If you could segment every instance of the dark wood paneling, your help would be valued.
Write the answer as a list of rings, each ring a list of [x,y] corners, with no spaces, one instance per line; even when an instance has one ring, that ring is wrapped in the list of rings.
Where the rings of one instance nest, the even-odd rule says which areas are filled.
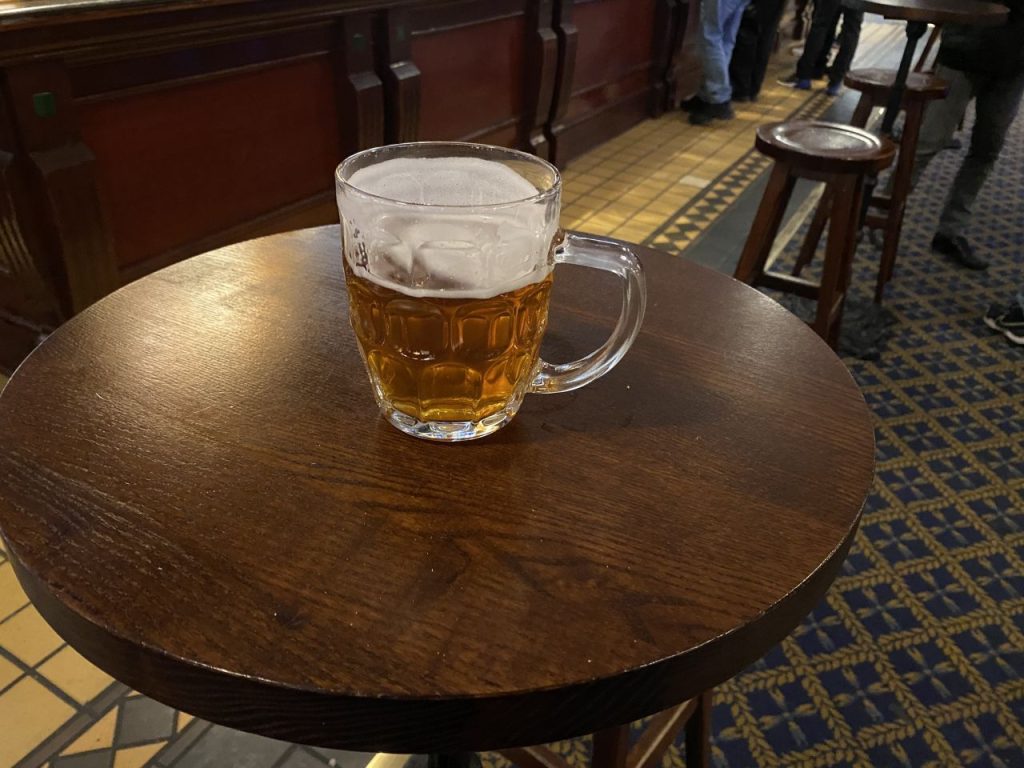
[[[555,161],[561,164],[615,135],[648,115],[653,84],[652,68],[655,60],[654,37],[655,0],[602,0],[572,3],[566,0],[559,5],[558,22],[565,40],[575,37],[575,58],[568,87],[562,80],[559,87],[569,89],[568,99],[560,90],[550,133]]]
[[[426,140],[470,138],[505,124],[510,119],[521,119],[525,105],[523,82],[526,18],[521,15],[493,20],[476,25],[461,26],[434,33],[414,33],[412,44],[413,58],[421,72],[420,138]]]
[[[291,201],[303,199],[332,187],[332,171],[340,159],[331,62],[327,55],[255,73],[239,75],[115,101],[82,105],[82,133],[98,158],[97,175],[104,204],[109,215],[119,265],[123,267],[144,260],[263,214]]]
[[[597,0],[586,2],[576,2],[573,9],[573,17],[579,33],[575,74],[572,90],[574,94],[612,82],[641,65],[649,65],[653,58],[654,0]]]

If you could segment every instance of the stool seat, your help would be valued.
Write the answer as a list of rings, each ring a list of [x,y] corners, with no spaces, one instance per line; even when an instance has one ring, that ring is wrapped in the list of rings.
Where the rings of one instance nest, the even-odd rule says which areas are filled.
[[[852,262],[857,240],[857,229],[866,174],[878,171],[890,164],[896,149],[890,139],[878,137],[858,127],[815,121],[797,121],[763,125],[757,128],[755,145],[759,151],[776,160],[734,274],[735,278],[748,284],[780,290],[815,300],[817,305],[812,327],[833,348],[837,347],[843,309],[850,282]],[[821,279],[816,282],[795,275],[785,275],[771,270],[768,261],[796,182],[800,178],[825,181],[831,220]]]
[[[851,174],[874,173],[888,166],[895,153],[895,146],[889,139],[877,136],[861,128],[841,124],[818,121],[794,121],[763,124],[756,129],[756,148],[767,156],[802,170],[831,174]]]
[[[844,83],[847,87],[869,95],[876,101],[880,102],[885,100],[895,81],[896,70],[880,68],[865,68],[850,71],[844,78]],[[949,86],[948,81],[927,73],[913,72],[909,74],[903,99],[904,104],[915,100],[928,101],[941,99],[946,96]]]

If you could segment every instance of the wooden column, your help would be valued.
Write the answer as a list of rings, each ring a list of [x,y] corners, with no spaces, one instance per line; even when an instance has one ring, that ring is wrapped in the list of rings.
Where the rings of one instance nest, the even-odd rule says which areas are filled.
[[[69,317],[115,289],[119,283],[113,252],[95,180],[95,157],[79,136],[67,71],[56,61],[34,61],[7,67],[3,72],[3,95],[11,134],[6,152],[14,156],[7,161],[5,192],[11,212],[20,223],[16,230],[31,229],[39,235],[28,244],[32,249],[14,260],[26,271],[29,261],[51,290],[62,317]],[[7,246],[13,254],[26,244]],[[20,173],[21,183],[13,178]]]
[[[649,107],[650,114],[654,117],[661,115],[668,107],[670,68],[673,62],[673,52],[678,49],[681,30],[681,8],[678,0],[658,0],[655,8],[654,29],[654,54],[651,71],[652,91]]]
[[[666,75],[667,87],[667,108],[673,108],[681,101],[695,94],[700,85],[701,73],[698,36],[699,32],[700,0],[676,0],[677,6],[674,13],[675,22],[673,33],[672,52]]]
[[[559,40],[554,28],[554,10],[555,0],[529,0],[527,8],[527,31],[525,63],[525,116],[523,124],[525,135],[522,141],[524,148],[546,159],[551,158],[551,146],[545,131],[545,125],[551,112],[556,85],[559,51]]]
[[[578,30],[573,21],[573,12],[574,0],[554,0],[554,28],[559,42],[556,73],[550,119],[546,131],[551,151],[552,161],[564,163],[558,152],[557,142],[558,136],[566,129],[566,118],[574,80],[578,41]]]
[[[383,75],[385,100],[384,105],[385,124],[384,139],[388,143],[415,141],[419,135],[420,89],[421,72],[412,60],[410,15],[407,8],[392,8],[377,14],[378,69]]]
[[[384,86],[375,69],[373,27],[371,13],[356,13],[339,18],[337,37],[338,52],[336,60],[337,69],[339,126],[342,155],[346,156],[358,150],[380,145],[384,142],[385,130]]]

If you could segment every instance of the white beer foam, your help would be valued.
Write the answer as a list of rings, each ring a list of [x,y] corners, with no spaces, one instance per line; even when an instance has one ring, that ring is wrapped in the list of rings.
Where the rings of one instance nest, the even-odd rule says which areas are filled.
[[[558,220],[547,221],[548,204],[536,202],[479,211],[460,207],[499,205],[533,197],[538,191],[531,182],[501,163],[475,158],[394,159],[358,170],[348,181],[351,186],[385,200],[343,193],[341,204],[345,229],[345,254],[354,273],[406,295],[460,298],[488,298],[543,279],[551,271],[550,248]],[[420,210],[400,203],[427,204],[432,208]]]
[[[350,177],[349,184],[367,193],[407,203],[447,206],[471,206],[507,203],[531,197],[539,192],[534,185],[504,164],[479,158],[461,157],[444,158],[400,158],[389,160],[360,169]]]

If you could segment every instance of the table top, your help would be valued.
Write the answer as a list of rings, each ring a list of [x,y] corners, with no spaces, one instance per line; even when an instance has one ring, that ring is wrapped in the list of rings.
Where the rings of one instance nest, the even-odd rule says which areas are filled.
[[[348,322],[337,228],[319,228],[249,241],[182,262],[121,289],[62,326],[17,370],[0,399],[0,528],[22,585],[45,618],[89,660],[145,694],[209,720],[287,740],[370,751],[421,752],[494,748],[548,742],[629,721],[679,703],[733,675],[790,632],[822,596],[846,556],[873,473],[873,431],[869,412],[847,369],[812,331],[781,306],[733,279],[655,250],[637,248],[649,281],[648,317],[634,346],[612,373],[572,394],[528,396],[514,422],[490,438],[457,446],[426,443],[398,433],[378,415]],[[616,279],[595,270],[560,266],[543,355],[554,362],[580,357],[603,341],[619,311]]]
[[[1005,23],[1010,10],[1003,4],[978,0],[842,0],[843,4],[848,7],[880,15],[886,18],[909,21],[916,21],[940,24],[947,23],[956,23],[977,26],[997,26]]]

